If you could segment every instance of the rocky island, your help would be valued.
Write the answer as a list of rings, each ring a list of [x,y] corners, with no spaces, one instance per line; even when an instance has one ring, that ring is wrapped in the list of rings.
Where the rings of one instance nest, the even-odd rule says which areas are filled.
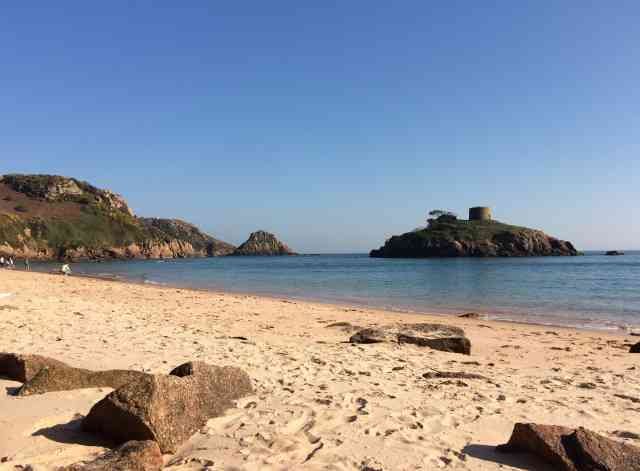
[[[389,238],[383,246],[370,252],[370,257],[407,258],[450,257],[503,257],[526,256],[574,256],[579,254],[571,242],[560,240],[538,230],[506,224],[492,219],[490,208],[474,207],[469,210],[469,220],[460,220],[453,213],[437,210],[429,213],[435,217],[428,219],[428,227]]]
[[[236,249],[231,255],[240,256],[270,256],[293,255],[297,255],[287,245],[278,240],[274,234],[260,230],[250,234],[249,238]]]
[[[230,254],[236,247],[205,234],[192,224],[176,219],[141,218],[136,216],[121,196],[108,190],[100,189],[90,184],[73,178],[54,175],[24,175],[13,174],[0,177],[0,255],[43,260],[64,259],[156,258],[208,257]]]

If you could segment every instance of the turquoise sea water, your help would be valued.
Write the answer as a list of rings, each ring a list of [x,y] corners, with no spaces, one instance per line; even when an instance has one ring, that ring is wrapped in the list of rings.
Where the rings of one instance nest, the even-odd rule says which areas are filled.
[[[484,259],[372,259],[365,255],[309,255],[293,257],[226,257],[202,259],[89,262],[71,264],[75,273],[166,285],[269,295],[291,298],[370,306],[407,311],[447,313],[474,311],[488,314],[493,318],[614,330],[640,325],[640,252],[627,252],[624,256],[610,257],[593,253],[578,257],[502,258]],[[60,265],[34,264],[34,269],[48,271]]]

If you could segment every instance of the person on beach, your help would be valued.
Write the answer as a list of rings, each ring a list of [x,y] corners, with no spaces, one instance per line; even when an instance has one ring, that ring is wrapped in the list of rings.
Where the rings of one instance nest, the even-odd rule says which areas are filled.
[[[5,260],[3,256],[1,256],[0,259],[0,267],[4,267],[5,265]]]
[[[66,276],[71,274],[71,269],[69,265],[69,264],[66,263],[62,265],[61,270],[60,270],[62,274]]]
[[[25,258],[24,261],[24,265],[25,271],[30,271],[30,263],[28,258]]]

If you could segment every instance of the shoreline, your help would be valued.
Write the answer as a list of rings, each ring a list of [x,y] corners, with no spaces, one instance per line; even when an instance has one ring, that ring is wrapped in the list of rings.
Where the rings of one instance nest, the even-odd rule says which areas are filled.
[[[186,360],[239,367],[251,377],[256,394],[241,399],[221,417],[214,418],[164,461],[171,471],[201,470],[206,460],[223,469],[279,471],[285,469],[353,471],[365,469],[407,470],[444,468],[466,471],[497,471],[547,468],[533,464],[529,457],[497,455],[493,447],[508,440],[515,422],[534,422],[587,428],[612,438],[640,446],[634,412],[640,411],[634,397],[640,397],[640,373],[636,355],[627,352],[639,338],[609,333],[499,321],[396,312],[256,296],[123,282],[95,278],[0,270],[0,293],[13,293],[0,299],[0,351],[44,355],[76,367],[94,370],[125,369],[163,375]],[[0,379],[0,457],[4,458],[0,470],[30,466],[39,471],[90,459],[105,450],[105,444],[82,432],[81,417],[111,390],[107,388],[79,389],[22,397],[10,395],[21,383]],[[462,328],[471,343],[471,355],[443,352],[415,345],[394,343],[352,344],[348,340],[356,329],[415,322],[434,322]],[[480,373],[488,379],[440,380],[424,376],[432,371]]]
[[[610,328],[606,327],[595,327],[587,325],[578,325],[538,321],[534,317],[527,320],[523,320],[504,318],[504,316],[523,316],[515,312],[500,312],[483,309],[466,309],[451,308],[445,311],[431,310],[416,310],[364,303],[335,301],[326,299],[302,296],[289,296],[276,293],[218,289],[214,288],[204,288],[168,283],[131,279],[114,275],[104,275],[76,272],[70,276],[128,284],[132,284],[150,287],[189,290],[200,292],[207,292],[222,295],[252,296],[275,300],[283,300],[332,306],[345,309],[353,308],[362,309],[367,309],[398,314],[425,316],[434,316],[446,318],[457,317],[461,314],[472,312],[479,314],[482,320],[490,322],[501,322],[509,324],[528,325],[553,328],[573,329],[580,331],[610,333],[616,335],[628,336],[640,332],[640,324],[622,326],[618,324],[612,324]],[[17,272],[36,273],[52,276],[63,276],[58,273],[34,270],[26,272],[22,269]],[[606,324],[606,319],[592,319],[597,323]]]

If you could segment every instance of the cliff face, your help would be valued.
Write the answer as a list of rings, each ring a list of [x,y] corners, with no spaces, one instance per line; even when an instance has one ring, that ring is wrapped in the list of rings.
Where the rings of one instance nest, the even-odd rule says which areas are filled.
[[[44,260],[53,259],[155,258],[199,257],[225,255],[233,251],[234,247],[199,231],[196,227],[184,221],[169,219],[137,218],[121,196],[72,178],[48,175],[6,175],[0,178],[0,254],[20,258],[25,257]]]
[[[274,256],[283,255],[296,255],[289,247],[278,240],[273,234],[263,231],[258,231],[250,234],[249,238],[235,250],[232,254],[237,256],[246,255]]]
[[[442,257],[502,257],[525,256],[566,256],[579,255],[573,244],[549,236],[538,230],[504,224],[496,221],[452,221],[433,221],[428,228],[391,237],[382,247],[370,252],[370,257],[411,258]]]

